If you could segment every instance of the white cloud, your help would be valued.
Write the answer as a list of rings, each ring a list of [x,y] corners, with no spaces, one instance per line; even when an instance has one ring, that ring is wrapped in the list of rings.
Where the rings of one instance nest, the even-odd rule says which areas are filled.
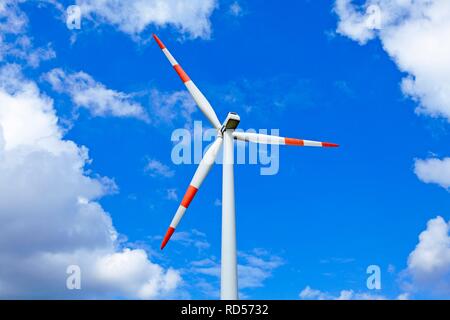
[[[196,261],[194,261],[190,264],[192,265],[191,271],[196,274],[211,276],[215,277],[220,278],[220,265],[215,259],[211,258],[212,259],[204,259]]]
[[[237,17],[239,17],[243,15],[244,13],[242,8],[238,1],[236,1],[232,3],[229,8],[229,12],[232,16]]]
[[[409,256],[405,276],[409,278],[410,283],[408,287],[410,291],[425,291],[429,290],[434,293],[444,293],[447,297],[450,293],[450,221],[446,222],[442,217],[438,217],[428,220],[427,227],[419,236],[419,242]]]
[[[53,106],[53,101],[41,93],[35,83],[25,79],[17,65],[9,65],[0,69],[0,266],[0,298],[61,298],[65,297],[102,298],[114,297],[137,298],[156,298],[172,295],[181,282],[179,271],[163,268],[149,260],[146,251],[125,249],[118,239],[118,234],[113,225],[109,215],[96,200],[115,189],[114,183],[110,179],[90,177],[84,169],[89,161],[87,149],[63,138]],[[83,290],[66,290],[66,268],[72,264],[80,265],[82,273],[81,284]]]
[[[330,293],[311,288],[310,286],[306,286],[299,294],[300,299],[307,300],[384,300],[387,298],[381,295],[364,292],[356,292],[352,290],[341,290],[339,294],[337,295],[330,294]]]
[[[450,221],[446,222],[442,217],[439,216],[428,221],[426,230],[419,234],[419,241],[415,248],[409,255],[406,269],[400,272],[398,279],[402,292],[395,298],[399,300],[406,300],[419,293],[428,293],[434,295],[438,298],[450,296]],[[388,299],[384,295],[367,292],[359,292],[352,290],[343,290],[336,294],[325,291],[321,291],[307,286],[301,291],[299,295],[301,299],[325,300],[374,300]],[[395,266],[389,265],[388,272],[395,272]]]
[[[166,190],[167,194],[166,192],[166,199],[169,200],[177,201],[178,200],[178,196],[177,191],[175,188],[171,188]]]
[[[20,3],[25,2],[18,0],[0,0],[0,61],[6,61],[10,57],[24,61],[31,67],[37,67],[43,61],[53,59],[56,55],[50,44],[44,47],[35,48],[32,42],[32,38],[25,34],[27,30],[28,22],[28,18],[20,8]]]
[[[170,167],[155,159],[149,159],[144,169],[145,173],[146,171],[150,176],[155,177],[164,177],[169,178],[174,176],[175,172]]]
[[[250,253],[240,252],[239,255],[243,260],[238,266],[239,278],[239,286],[241,289],[250,288],[262,287],[265,281],[271,277],[273,272],[278,268],[284,264],[284,261],[278,256],[267,253],[262,253],[258,251],[255,251]]]
[[[52,70],[44,75],[44,79],[49,82],[55,91],[68,94],[71,98],[74,104],[78,107],[86,108],[93,116],[106,116],[110,115],[120,117],[132,117],[148,121],[148,115],[140,104],[132,101],[132,95],[110,89],[103,84],[96,81],[89,75],[82,71],[68,74],[61,69],[57,68]]]
[[[206,238],[205,234],[195,229],[194,229],[189,232],[183,231],[179,231],[175,233],[171,239],[171,240],[179,243],[184,246],[188,247],[192,247],[192,246],[200,250],[209,249],[210,245]]]
[[[340,19],[337,30],[338,33],[345,35],[356,41],[357,41],[361,44],[364,44],[375,36],[374,29],[368,28],[367,21],[367,16],[363,14],[356,10],[354,6],[351,2],[351,0],[336,0],[335,6],[334,10]]]
[[[187,91],[178,91],[169,93],[163,92],[153,89],[150,93],[151,106],[152,110],[152,120],[155,124],[164,123],[171,125],[178,119],[181,118],[187,126],[191,126],[192,122],[192,114],[198,110],[194,100]]]
[[[362,7],[358,7],[349,0],[336,0],[335,10],[339,17],[338,32],[351,38],[362,45],[377,35],[381,41],[384,49],[396,63],[400,70],[409,74],[402,80],[401,87],[404,94],[417,101],[419,105],[415,112],[426,114],[435,117],[443,117],[450,121],[450,44],[448,40],[450,36],[450,2],[446,0],[367,0]],[[380,15],[379,26],[375,28],[367,22],[372,14],[366,14],[365,8],[375,5]]]
[[[450,187],[450,157],[441,159],[431,158],[425,160],[417,159],[415,162],[415,166],[414,171],[418,178],[422,181],[426,183],[435,183],[448,190]]]
[[[326,300],[327,298],[327,294],[321,291],[316,289],[313,289],[309,286],[307,286],[300,292],[299,297],[304,300]]]
[[[274,270],[278,268],[284,264],[284,261],[280,257],[261,250],[254,250],[250,253],[242,252],[237,253],[240,260],[238,264],[238,284],[240,290],[244,289],[262,287],[265,281],[271,277]],[[220,277],[220,264],[213,259],[206,259],[198,261],[193,261],[191,271],[195,273],[200,274],[217,277]]]
[[[397,300],[409,300],[410,298],[410,294],[408,293],[402,293],[397,296]]]
[[[148,95],[149,101],[149,106],[151,117],[140,103],[133,101],[133,97],[137,94],[128,94],[108,88],[103,84],[98,82],[88,74],[82,71],[79,72],[67,73],[58,67],[43,75],[43,79],[47,81],[56,92],[68,94],[75,105],[79,108],[86,108],[93,116],[102,116],[133,117],[155,125],[165,124],[171,126],[181,120],[188,127],[192,125],[192,114],[198,110],[195,102],[187,91],[163,92],[152,88],[149,92],[141,93],[141,95]]]
[[[109,287],[113,290],[122,289],[123,293],[126,297],[133,297],[142,299],[163,297],[172,292],[179,286],[181,278],[178,272],[172,269],[165,270],[160,266],[149,262],[145,251],[125,249],[121,252],[117,252],[103,256],[97,260],[95,267],[95,276],[101,284]]]
[[[216,0],[192,0],[188,1],[182,0],[131,0],[127,1],[115,0],[77,0],[76,3],[81,6],[82,14],[95,20],[113,25],[121,31],[131,35],[136,35],[146,30],[149,26],[162,27],[170,26],[174,28],[179,32],[187,35],[193,38],[209,38],[211,31],[210,17],[217,5]]]
[[[7,0],[0,0],[0,15],[1,19],[0,28],[0,32],[3,34],[18,34],[22,32],[26,27],[28,23],[27,16],[19,9],[18,4],[23,1]]]

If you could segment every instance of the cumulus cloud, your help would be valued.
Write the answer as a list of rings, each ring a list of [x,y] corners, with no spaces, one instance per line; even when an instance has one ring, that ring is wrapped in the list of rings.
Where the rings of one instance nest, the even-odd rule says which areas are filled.
[[[229,14],[235,17],[239,17],[243,15],[244,15],[243,9],[242,8],[238,1],[234,1],[229,7]]]
[[[132,95],[110,89],[103,84],[96,81],[88,74],[82,71],[74,73],[67,73],[61,69],[57,68],[45,74],[43,78],[50,83],[53,89],[58,92],[68,94],[75,105],[80,108],[86,108],[93,116],[103,116],[132,117],[148,121],[148,116],[143,107],[132,100]]]
[[[437,184],[446,189],[449,190],[450,186],[450,158],[449,157],[441,159],[431,158],[425,160],[417,159],[415,162],[414,172],[420,180],[426,183],[433,183]]]
[[[149,159],[144,169],[144,171],[153,177],[162,177],[169,178],[174,176],[175,172],[168,166],[158,160],[154,159]]]
[[[109,215],[99,203],[98,199],[116,189],[115,185],[110,179],[93,177],[86,173],[85,166],[89,161],[87,149],[63,138],[52,100],[41,93],[35,83],[26,79],[17,65],[8,65],[0,68],[0,285],[0,298],[65,298],[69,297],[98,298],[122,297],[127,298],[158,298],[171,295],[181,282],[179,271],[164,268],[150,261],[145,251],[138,249],[131,250],[118,240],[118,234]],[[66,290],[66,270],[69,265],[78,265],[81,269],[81,290]]]
[[[192,246],[200,250],[209,249],[210,245],[206,238],[205,234],[195,229],[193,229],[189,232],[185,231],[180,231],[175,233],[172,238],[171,240],[177,242],[186,247],[192,247]]]
[[[5,61],[11,58],[18,59],[25,62],[32,67],[37,67],[43,61],[53,59],[56,55],[50,43],[43,47],[37,48],[34,47],[32,38],[25,34],[28,26],[28,18],[20,8],[20,4],[25,1],[15,0],[0,0],[0,61]]]
[[[420,233],[418,242],[415,248],[409,255],[407,262],[407,268],[399,273],[398,281],[402,292],[395,298],[399,300],[405,300],[409,299],[416,294],[426,293],[440,297],[448,297],[450,294],[450,221],[446,222],[442,217],[439,216],[428,221],[426,229]],[[319,300],[376,300],[389,299],[386,296],[369,292],[363,292],[351,290],[342,290],[337,294],[319,290],[306,286],[299,294],[300,299]]]
[[[337,29],[337,32],[347,36],[354,40],[358,41],[361,44],[365,44],[368,40],[373,39],[375,35],[374,28],[369,27],[368,22],[369,16],[358,11],[355,7],[351,2],[351,0],[336,0],[334,11],[336,12],[340,19]]]
[[[2,34],[18,34],[22,32],[26,28],[28,21],[26,15],[22,12],[18,6],[19,3],[24,1],[6,0],[0,0],[0,18],[1,16],[0,30]]]
[[[193,38],[209,38],[211,33],[211,28],[210,17],[217,6],[216,0],[149,0],[145,1],[139,0],[131,0],[127,1],[115,0],[77,0],[76,2],[81,8],[83,16],[87,16],[99,22],[111,24],[121,31],[131,35],[136,35],[146,30],[149,26],[160,27],[165,27],[169,26],[174,28],[179,32]]]
[[[384,300],[387,298],[381,295],[364,292],[356,292],[352,290],[341,290],[339,294],[337,295],[330,294],[330,293],[311,288],[310,286],[306,286],[299,294],[300,299],[305,300]]]
[[[181,121],[187,126],[192,126],[192,114],[198,110],[194,100],[187,91],[164,92],[153,88],[147,92],[143,92],[138,95],[148,97],[151,117],[140,103],[135,101],[136,93],[126,93],[114,90],[97,81],[90,75],[82,71],[69,73],[59,68],[55,68],[42,76],[43,79],[49,83],[54,91],[68,95],[76,107],[86,109],[94,116],[98,116],[133,117],[144,121],[150,124],[157,125],[163,124],[173,126],[176,122]]]
[[[240,264],[238,265],[239,279],[239,286],[241,289],[263,287],[266,280],[270,278],[275,270],[284,264],[284,260],[279,257],[280,256],[272,255],[267,253],[261,254],[254,252],[249,254],[241,252],[239,255],[242,259]]]
[[[251,252],[239,252],[238,255],[239,259],[238,268],[238,284],[240,290],[244,289],[262,287],[265,281],[270,278],[275,270],[284,264],[284,261],[279,256],[273,255],[265,251],[256,249]],[[198,274],[208,275],[209,276],[220,277],[220,264],[211,258],[201,260],[192,262],[191,272]]]
[[[136,250],[124,249],[123,251],[101,256],[96,262],[94,271],[97,281],[111,290],[121,289],[122,294],[126,297],[130,297],[142,299],[165,297],[168,293],[172,293],[180,284],[180,274],[176,271],[172,269],[165,270],[160,266],[154,263],[150,263],[144,250]]]
[[[395,62],[401,71],[409,74],[401,81],[401,88],[404,94],[418,102],[417,113],[425,114],[435,117],[443,117],[450,121],[450,45],[448,41],[450,34],[450,2],[446,0],[367,0],[363,6],[357,6],[350,0],[335,0],[335,11],[339,17],[337,32],[363,44],[378,36],[382,43],[384,49]],[[367,12],[367,8],[377,8],[372,12]],[[377,19],[376,23],[371,23],[372,19]]]
[[[433,293],[450,295],[450,221],[446,222],[442,217],[439,216],[428,221],[426,229],[419,235],[419,241],[415,248],[410,254],[408,260],[407,268],[404,273],[405,281],[409,282],[406,286],[411,292],[420,291],[424,291],[428,290]]]
[[[178,119],[180,119],[188,126],[192,125],[192,115],[197,109],[195,102],[187,91],[163,92],[153,89],[150,93],[150,99],[152,111],[152,121],[156,124],[163,123],[171,125]]]
[[[326,293],[316,289],[313,289],[309,286],[307,286],[300,292],[299,297],[304,300],[326,300],[328,295]]]

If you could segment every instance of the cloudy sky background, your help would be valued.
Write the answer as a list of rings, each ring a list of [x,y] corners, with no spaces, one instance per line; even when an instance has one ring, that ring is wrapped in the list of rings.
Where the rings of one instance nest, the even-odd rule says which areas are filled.
[[[171,133],[178,128],[192,129],[194,120],[205,120],[150,36],[156,32],[211,102],[222,120],[228,111],[238,111],[245,128],[280,129],[280,135],[341,143],[341,148],[333,150],[281,148],[279,174],[261,177],[259,165],[236,166],[236,179],[240,293],[242,298],[307,299],[385,299],[450,298],[450,156],[449,152],[450,92],[450,3],[446,0],[338,0],[327,3],[316,1],[297,1],[282,6],[272,0],[257,4],[246,0],[221,0],[75,1],[83,11],[81,30],[67,29],[65,11],[72,1],[40,0],[31,1],[0,0],[0,298],[217,298],[219,293],[221,167],[214,168],[164,252],[159,252],[159,243],[195,169],[195,165],[174,165],[171,160]],[[366,267],[377,264],[382,270],[382,290],[368,290]],[[80,265],[82,290],[66,290],[67,266]]]

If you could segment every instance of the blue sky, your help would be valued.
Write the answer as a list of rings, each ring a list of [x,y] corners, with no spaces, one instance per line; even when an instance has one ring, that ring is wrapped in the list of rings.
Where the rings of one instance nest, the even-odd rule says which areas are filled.
[[[304,298],[336,298],[345,290],[351,291],[353,298],[366,296],[393,299],[406,292],[410,298],[450,298],[448,287],[435,289],[434,281],[440,282],[449,280],[450,265],[438,266],[443,278],[436,279],[417,276],[408,258],[419,243],[419,234],[428,228],[426,223],[440,215],[447,222],[450,218],[450,199],[445,181],[417,174],[417,159],[447,159],[449,139],[448,119],[443,112],[432,114],[414,112],[418,105],[430,106],[425,97],[406,93],[399,84],[409,75],[420,76],[389,51],[390,44],[381,31],[369,41],[338,27],[346,15],[333,11],[335,2],[311,1],[293,1],[284,5],[272,0],[261,2],[224,0],[207,15],[210,34],[195,35],[193,30],[165,24],[149,23],[141,33],[125,32],[116,24],[95,17],[83,18],[81,30],[68,30],[60,10],[73,2],[60,0],[60,6],[36,1],[21,2],[18,7],[28,18],[26,31],[36,49],[50,44],[56,56],[33,67],[16,55],[5,56],[1,64],[17,63],[25,77],[36,84],[42,94],[51,97],[60,128],[64,128],[64,138],[89,149],[90,162],[86,162],[84,175],[92,178],[109,177],[117,187],[93,199],[111,216],[113,226],[121,236],[118,246],[145,251],[149,261],[165,270],[175,269],[181,279],[174,290],[160,297],[217,299],[219,280],[221,209],[217,202],[221,197],[221,165],[214,167],[180,224],[175,238],[163,252],[159,251],[160,242],[197,165],[176,165],[171,162],[171,134],[175,129],[190,126],[185,119],[202,120],[205,127],[209,125],[199,111],[182,114],[193,102],[183,99],[164,104],[164,99],[185,89],[156,44],[150,39],[153,31],[158,35],[212,104],[222,121],[229,110],[240,113],[242,129],[281,129],[279,135],[340,143],[339,149],[280,147],[280,167],[277,175],[261,176],[259,165],[238,165],[235,169],[238,249],[242,277],[240,294],[247,299],[296,299],[309,286],[317,292]],[[151,121],[135,115],[95,114],[89,103],[74,103],[69,77],[83,71],[96,83],[127,96],[121,102],[138,104]],[[370,264],[381,267],[382,290],[368,290],[366,269]],[[48,80],[48,74],[56,68],[63,70],[63,85],[59,88]],[[112,297],[135,297],[126,290]],[[152,160],[161,166],[146,169]],[[92,296],[105,294],[94,290]],[[50,297],[60,294],[49,290]],[[444,253],[450,255],[444,241]]]

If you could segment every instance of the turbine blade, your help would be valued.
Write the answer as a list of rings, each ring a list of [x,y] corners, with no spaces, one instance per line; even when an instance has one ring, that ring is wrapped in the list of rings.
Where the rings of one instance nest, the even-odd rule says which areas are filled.
[[[305,140],[275,136],[255,133],[238,132],[234,131],[233,134],[234,138],[238,140],[251,142],[265,144],[291,145],[301,146],[322,147],[338,147],[339,145],[334,143]]]
[[[186,211],[201,185],[205,179],[214,163],[223,141],[223,137],[218,137],[215,141],[207,151],[205,154],[198,167],[182,200],[180,205],[177,210],[163,239],[161,246],[161,250],[165,247],[167,243],[173,234],[185,212]]]
[[[221,128],[221,124],[214,110],[206,98],[189,77],[171,54],[159,38],[154,34],[153,35],[155,40],[179,76],[193,98],[200,109],[204,114],[213,126],[214,128],[219,129]]]

